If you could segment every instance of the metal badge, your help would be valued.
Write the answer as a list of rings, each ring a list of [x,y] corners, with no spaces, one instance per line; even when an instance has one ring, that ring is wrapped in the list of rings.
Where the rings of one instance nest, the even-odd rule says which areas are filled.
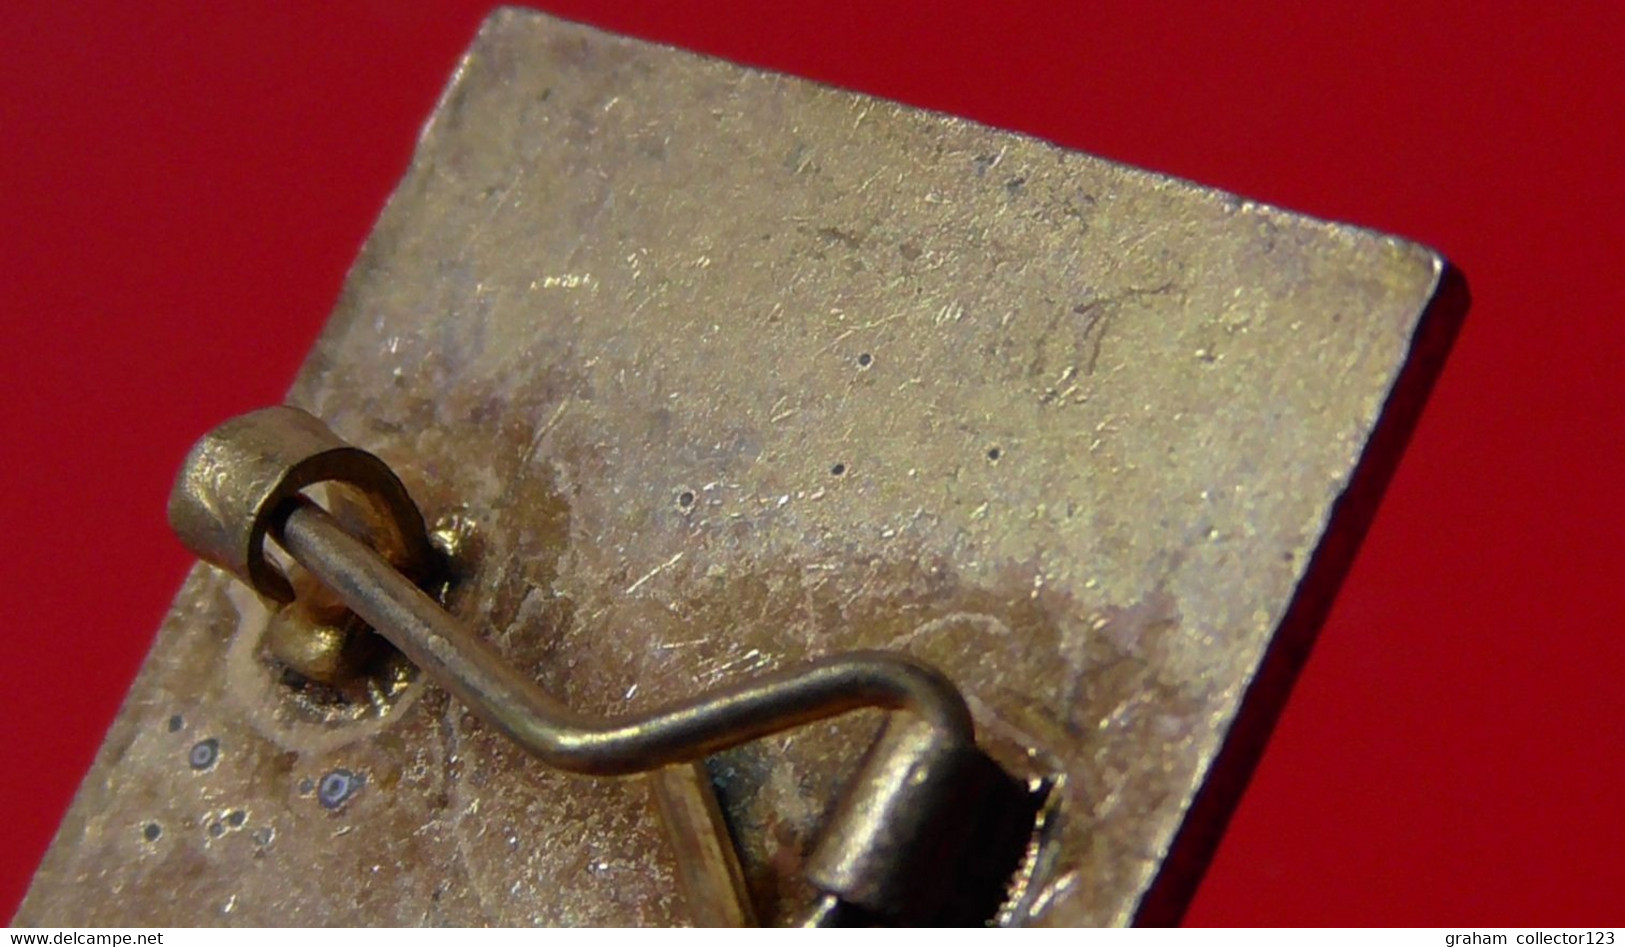
[[[509,10],[492,15],[453,80],[287,401],[211,432],[190,458],[171,513],[178,530],[206,561],[186,582],[17,919],[22,925],[319,924],[1159,923],[1178,916],[1350,556],[1467,303],[1461,280],[1437,254],[1402,240],[1316,220],[966,122]]]

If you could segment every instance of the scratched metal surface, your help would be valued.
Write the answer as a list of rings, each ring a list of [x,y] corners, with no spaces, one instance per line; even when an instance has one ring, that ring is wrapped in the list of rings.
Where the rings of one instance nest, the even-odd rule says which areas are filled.
[[[1007,923],[1122,924],[1135,916],[1310,564],[1445,271],[1436,254],[1406,242],[1297,215],[962,121],[507,10],[490,19],[445,96],[290,397],[397,467],[431,520],[454,518],[471,531],[453,607],[484,624],[504,652],[582,708],[616,712],[820,653],[862,646],[901,649],[936,663],[965,688],[990,751],[1022,775],[1060,776],[1051,821],[1002,919]],[[263,655],[264,608],[218,573],[199,567],[189,579],[18,917],[19,924],[684,924],[667,845],[641,782],[573,779],[535,766],[423,681],[368,705],[343,706],[295,697]],[[737,750],[711,762],[764,918],[780,917],[803,896],[797,870],[826,808],[874,725],[861,716]]]

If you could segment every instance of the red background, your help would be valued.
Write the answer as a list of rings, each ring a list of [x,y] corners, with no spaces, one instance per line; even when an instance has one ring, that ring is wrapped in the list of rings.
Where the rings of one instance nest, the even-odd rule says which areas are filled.
[[[765,5],[761,7],[546,0],[556,14],[981,120],[1303,211],[1416,237],[1449,253],[1469,276],[1476,303],[1404,463],[1189,916],[1192,924],[1625,925],[1625,647],[1619,605],[1625,511],[1622,131],[1625,5],[1418,4],[1411,0],[1349,5],[1289,2],[1161,8],[1139,2]],[[103,3],[10,5],[0,15],[0,458],[5,647],[0,653],[0,914],[9,917],[113,714],[189,561],[162,520],[169,481],[191,440],[228,414],[277,401],[328,312],[350,261],[407,160],[416,132],[488,5],[481,3]]]

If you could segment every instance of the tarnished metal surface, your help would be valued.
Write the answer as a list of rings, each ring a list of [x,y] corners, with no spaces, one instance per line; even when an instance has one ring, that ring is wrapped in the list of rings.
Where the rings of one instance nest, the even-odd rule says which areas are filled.
[[[715,787],[703,763],[687,763],[664,767],[648,776],[651,793],[671,841],[675,868],[689,920],[699,927],[756,927],[759,923],[731,832],[716,798]]]
[[[1279,677],[1278,634],[1313,618],[1327,554],[1311,564],[1446,271],[1436,254],[1399,240],[1304,218],[973,124],[506,11],[487,24],[429,127],[291,396],[396,469],[432,522],[467,535],[453,609],[488,628],[505,656],[587,712],[645,708],[740,675],[843,649],[896,648],[941,666],[966,692],[988,747],[1012,772],[1059,780],[1007,923],[1125,923],[1137,914],[1260,668]],[[686,923],[670,851],[642,783],[574,778],[543,769],[420,679],[388,700],[356,705],[292,694],[263,652],[266,611],[225,576],[202,567],[190,577],[18,917],[21,924],[310,923]],[[810,839],[874,730],[862,717],[739,748],[709,764],[743,852],[758,915],[771,922],[807,898],[796,886]]]

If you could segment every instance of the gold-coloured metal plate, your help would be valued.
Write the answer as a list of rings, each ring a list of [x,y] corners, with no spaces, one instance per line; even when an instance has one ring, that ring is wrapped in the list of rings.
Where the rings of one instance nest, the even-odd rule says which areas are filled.
[[[435,114],[290,397],[396,468],[429,518],[466,537],[454,607],[571,704],[614,714],[812,655],[862,647],[897,648],[937,664],[967,692],[986,746],[1012,772],[1057,780],[1045,829],[1003,918],[1006,923],[1101,924],[1164,919],[1176,910],[1326,601],[1465,298],[1442,259],[1412,243],[1299,216],[982,126],[508,10],[490,19]],[[265,654],[266,609],[224,575],[202,566],[190,576],[18,916],[19,924],[663,924],[688,922],[668,842],[642,782],[578,779],[543,770],[421,680],[358,704],[295,693]],[[874,729],[862,715],[732,751],[710,762],[762,919],[781,918],[806,899],[799,872],[812,835]]]

